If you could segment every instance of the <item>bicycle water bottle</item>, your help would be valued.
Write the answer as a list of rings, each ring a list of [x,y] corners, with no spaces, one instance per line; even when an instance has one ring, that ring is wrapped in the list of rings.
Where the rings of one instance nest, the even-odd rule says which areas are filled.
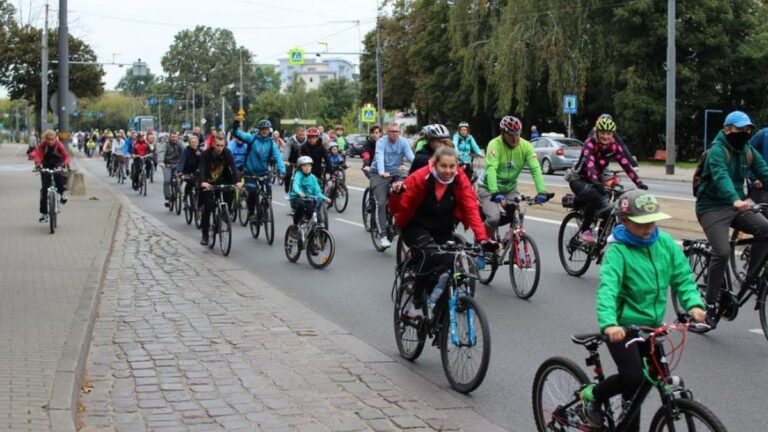
[[[429,310],[431,311],[444,290],[446,286],[449,275],[448,270],[440,275],[437,283],[429,297],[428,302]]]

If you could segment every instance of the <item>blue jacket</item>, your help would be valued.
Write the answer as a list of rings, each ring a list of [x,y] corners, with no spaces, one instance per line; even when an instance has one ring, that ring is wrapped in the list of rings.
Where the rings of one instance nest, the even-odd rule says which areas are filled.
[[[263,139],[259,134],[251,134],[245,133],[239,130],[234,130],[235,135],[246,143],[248,147],[244,171],[249,174],[258,176],[266,174],[269,169],[269,164],[270,156],[274,159],[279,173],[284,176],[286,170],[278,147],[274,142],[271,135]]]
[[[762,155],[764,160],[768,160],[768,135],[766,132],[767,127],[760,130],[750,139],[749,144],[757,151]]]
[[[344,164],[346,161],[344,155],[341,153],[337,153],[336,155],[332,154],[329,154],[329,157],[334,168]]]
[[[128,136],[125,140],[124,145],[124,154],[126,155],[130,155],[131,153],[133,142],[133,140],[129,137]]]
[[[307,197],[315,197],[325,201],[327,198],[323,193],[316,177],[312,174],[305,174],[299,169],[297,169],[293,176],[291,190],[289,198],[292,200],[300,197],[301,192]]]
[[[459,158],[460,162],[467,163],[471,162],[471,155],[473,154],[482,155],[481,150],[472,135],[468,134],[465,138],[455,132],[452,139],[454,146],[459,154]]]
[[[228,148],[232,153],[235,163],[238,169],[242,169],[245,163],[246,158],[248,150],[248,146],[245,142],[241,143],[233,139],[228,143]]]
[[[389,138],[385,135],[380,138],[376,143],[375,160],[374,166],[378,174],[386,172],[392,175],[398,175],[400,165],[402,164],[403,158],[407,158],[409,162],[413,162],[414,158],[414,154],[408,142],[405,138],[401,137],[393,144],[389,144]]]

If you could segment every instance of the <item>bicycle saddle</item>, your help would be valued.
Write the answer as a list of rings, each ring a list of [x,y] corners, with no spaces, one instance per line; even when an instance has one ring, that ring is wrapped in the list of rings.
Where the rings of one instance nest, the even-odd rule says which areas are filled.
[[[572,335],[572,341],[577,344],[582,345],[587,345],[591,343],[597,343],[602,342],[603,335],[599,333],[591,333],[587,334]]]

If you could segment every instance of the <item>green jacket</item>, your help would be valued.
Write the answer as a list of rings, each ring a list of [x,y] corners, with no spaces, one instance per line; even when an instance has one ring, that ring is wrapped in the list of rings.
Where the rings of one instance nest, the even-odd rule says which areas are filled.
[[[732,207],[734,201],[745,199],[744,185],[750,171],[764,183],[768,185],[768,168],[760,152],[754,151],[749,145],[745,145],[745,149],[740,151],[733,148],[726,140],[725,133],[721,130],[713,141],[713,145],[707,152],[702,173],[702,182],[699,186],[696,195],[696,213],[700,214],[713,209]],[[747,164],[746,148],[751,150],[753,156],[751,166]]]
[[[541,168],[531,143],[521,137],[517,146],[512,149],[503,142],[502,137],[498,136],[490,141],[486,149],[485,164],[485,174],[483,179],[482,186],[492,193],[506,193],[516,189],[518,185],[518,178],[523,168],[527,165],[531,173],[538,193],[546,193],[546,189]]]
[[[643,325],[657,327],[664,321],[667,302],[668,286],[673,291],[686,311],[696,306],[704,308],[704,303],[699,293],[688,262],[681,249],[670,235],[662,231],[657,241],[647,248],[641,248],[615,242],[608,246],[600,272],[600,283],[597,289],[596,308],[598,324],[601,331],[610,326]]]

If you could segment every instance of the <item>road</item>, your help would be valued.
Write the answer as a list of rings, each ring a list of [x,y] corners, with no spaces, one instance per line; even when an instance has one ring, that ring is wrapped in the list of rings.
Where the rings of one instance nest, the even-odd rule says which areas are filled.
[[[483,385],[471,395],[462,397],[482,415],[504,428],[520,432],[534,430],[531,412],[531,384],[537,367],[546,358],[557,355],[567,356],[583,365],[584,349],[570,342],[570,334],[595,331],[594,292],[598,279],[595,266],[580,278],[569,277],[562,271],[556,251],[557,221],[537,219],[528,221],[526,228],[538,244],[543,264],[539,290],[530,301],[519,300],[511,290],[505,267],[501,268],[491,286],[479,288],[477,297],[489,317],[493,342],[490,369]],[[283,194],[276,188],[274,203],[276,218],[276,237],[274,246],[268,246],[263,238],[253,239],[246,228],[236,225],[230,259],[279,288],[288,295],[317,311],[392,358],[398,358],[392,327],[392,305],[390,294],[394,273],[394,251],[376,252],[362,226],[360,212],[362,190],[352,189],[348,210],[340,215],[330,210],[330,228],[336,239],[337,249],[333,263],[326,270],[312,270],[303,255],[296,265],[288,262],[282,248],[283,235],[290,222]],[[750,331],[759,327],[758,315],[747,306],[737,321],[724,323],[712,335],[690,335],[684,357],[676,373],[683,377],[698,399],[717,413],[731,431],[756,431],[764,421],[764,389],[768,387],[768,370],[765,366],[768,343],[761,333]],[[129,197],[133,204],[156,217],[181,234],[199,240],[200,232],[186,225],[182,217],[170,214],[163,206],[160,176],[150,187],[147,197],[141,197],[127,185],[120,186],[106,176],[103,161],[94,159],[84,162],[87,169]],[[411,369],[450,392],[442,370],[438,350],[428,347],[416,362],[400,361]],[[652,185],[684,198],[688,184],[648,181]],[[658,396],[652,396],[644,413],[644,425],[657,404]],[[606,369],[615,370],[604,350]]]

